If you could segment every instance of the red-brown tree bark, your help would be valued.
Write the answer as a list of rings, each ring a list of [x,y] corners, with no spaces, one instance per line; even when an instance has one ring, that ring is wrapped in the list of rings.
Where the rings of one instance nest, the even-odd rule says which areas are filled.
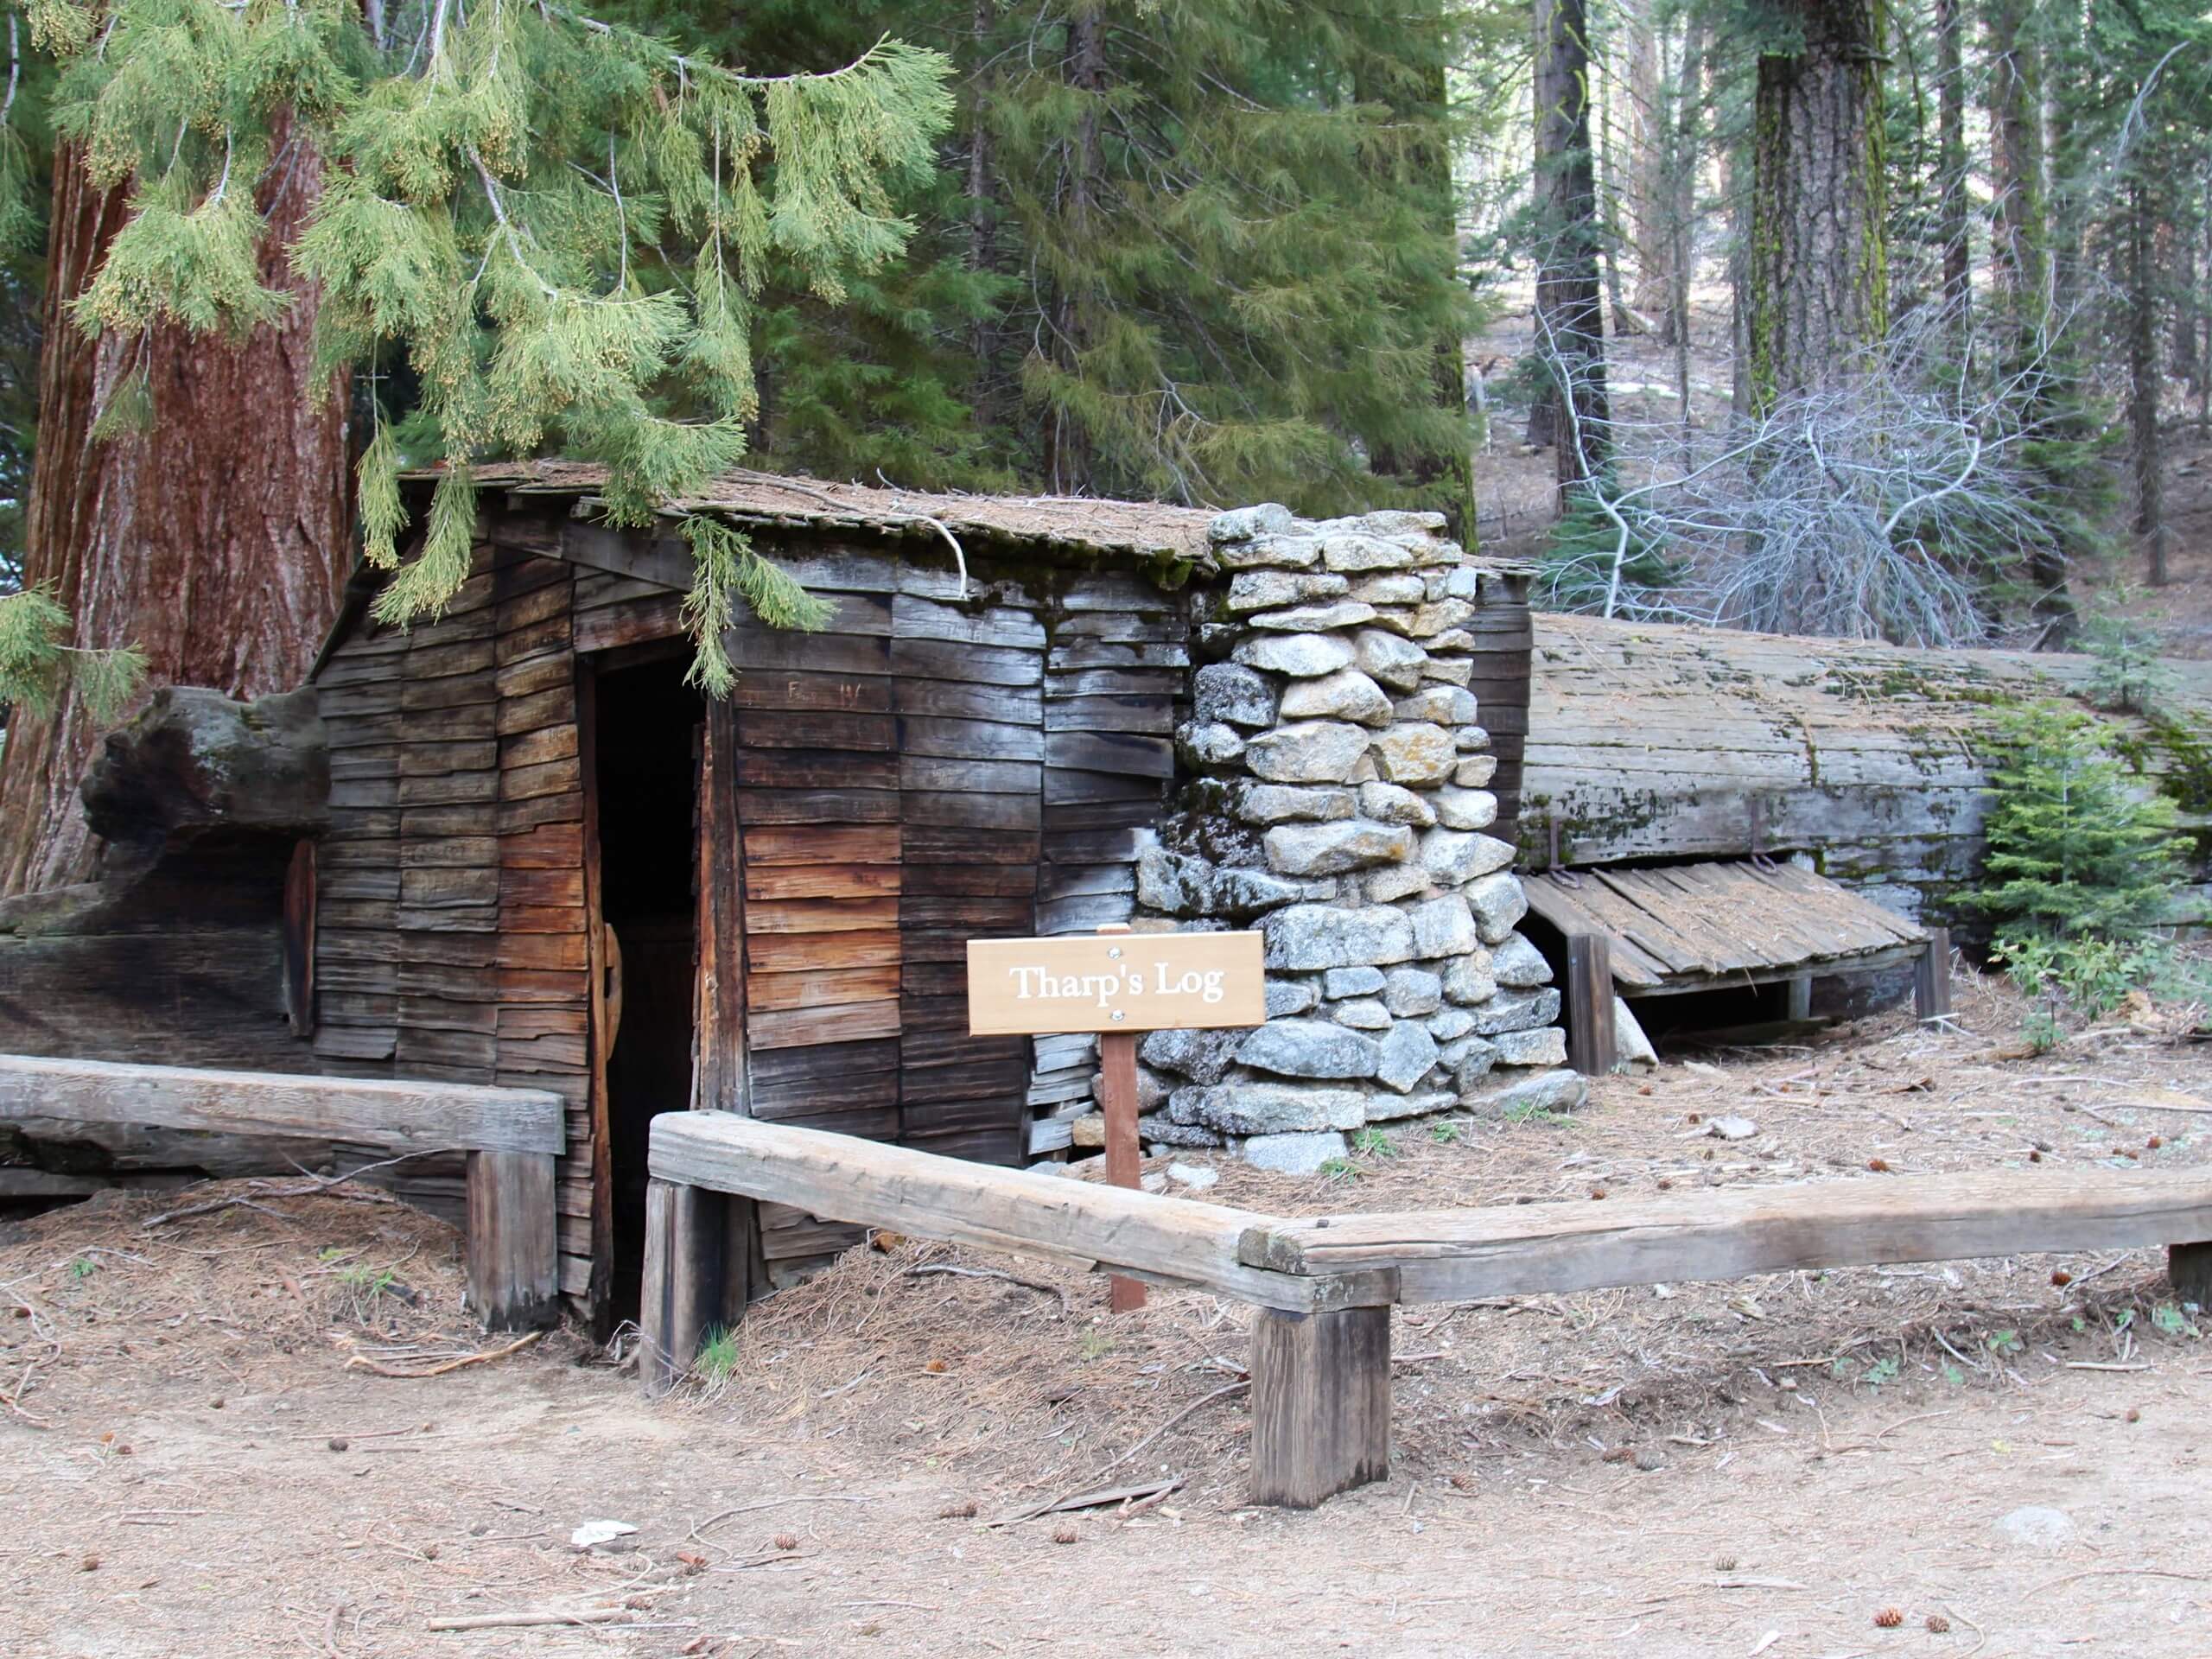
[[[288,318],[240,344],[163,327],[144,340],[85,338],[64,308],[91,281],[125,216],[125,192],[95,189],[67,150],[56,159],[39,392],[40,425],[26,523],[25,586],[48,585],[74,620],[74,645],[96,648],[137,643],[148,658],[148,685],[196,684],[249,698],[298,684],[332,619],[351,551],[346,385],[309,395],[315,295],[289,270],[283,250],[320,195],[320,162],[308,147],[282,143],[258,194],[270,224],[260,260],[263,283],[296,296]],[[83,819],[77,788],[103,734],[75,696],[66,692],[50,717],[16,711],[0,755],[0,894],[86,880],[97,853]],[[149,431],[95,443],[89,429],[143,350],[154,413]]]

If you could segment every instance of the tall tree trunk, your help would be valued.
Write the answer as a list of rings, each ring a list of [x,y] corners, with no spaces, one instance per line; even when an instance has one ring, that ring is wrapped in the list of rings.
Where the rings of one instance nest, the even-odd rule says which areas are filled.
[[[2057,345],[2044,184],[2040,52],[2028,30],[2032,0],[1992,0],[1986,14],[1992,163],[1991,270],[1992,303],[2003,314],[2005,372],[2031,387],[2031,419],[2046,409],[2056,372],[2050,355]],[[2064,642],[2075,625],[2064,548],[2038,540],[2030,557],[2030,576],[2037,594],[2034,609],[2047,620],[2046,639]]]
[[[1937,237],[1942,249],[1943,302],[1958,323],[1957,336],[1962,343],[1970,339],[1971,247],[1968,226],[1961,0],[1936,0],[1938,59],[1938,162]]]
[[[1553,392],[1557,425],[1557,475],[1562,492],[1604,467],[1608,416],[1599,249],[1599,208],[1591,140],[1590,60],[1586,0],[1535,0],[1535,193],[1542,250],[1536,281],[1537,346],[1558,381]]]
[[[1753,399],[1758,407],[1866,362],[1886,332],[1888,315],[1882,83],[1885,0],[1779,0],[1802,44],[1796,54],[1761,56],[1757,81],[1748,326]]]
[[[330,622],[350,555],[346,387],[309,387],[315,294],[293,278],[282,250],[320,195],[320,163],[308,148],[286,144],[279,133],[276,162],[257,195],[270,226],[259,257],[259,280],[296,296],[285,321],[238,346],[162,327],[143,340],[85,339],[64,308],[93,277],[126,213],[126,190],[100,192],[86,181],[74,150],[65,148],[55,162],[40,378],[40,431],[29,501],[25,585],[47,585],[74,619],[73,645],[101,648],[136,643],[147,655],[149,683],[196,684],[247,697],[290,688],[302,680]],[[88,878],[95,862],[76,790],[101,734],[75,696],[67,693],[48,718],[18,711],[0,754],[0,893],[16,893]],[[94,442],[89,429],[121,381],[143,363],[154,411],[149,433]]]
[[[1085,8],[1069,22],[1065,73],[1069,85],[1085,100],[1062,181],[1068,239],[1091,258],[1098,252],[1092,244],[1099,179],[1099,98],[1107,82],[1102,21],[1096,10]],[[1095,461],[1092,442],[1077,417],[1063,405],[1052,410],[1046,438],[1046,474],[1056,493],[1083,494],[1090,493]],[[1087,332],[1082,299],[1062,289],[1054,301],[1055,353],[1071,378],[1077,372]]]
[[[1678,70],[1668,76],[1663,90],[1666,119],[1662,136],[1662,228],[1666,244],[1664,311],[1660,343],[1675,348],[1680,358],[1686,412],[1689,298],[1695,274],[1698,218],[1698,171],[1701,150],[1700,141],[1707,48],[1705,18],[1694,11],[1684,22]]]
[[[2164,520],[2159,421],[2160,370],[2152,196],[2139,171],[2129,184],[2127,226],[2127,301],[2129,315],[2129,347],[2131,458],[2135,487],[2134,532],[2146,552],[2148,579],[2152,586],[2164,586],[2168,580],[2166,529]]]
[[[1637,266],[1631,302],[1638,313],[1657,321],[1662,342],[1671,344],[1667,320],[1671,302],[1675,243],[1674,232],[1673,144],[1668,30],[1649,0],[1620,7],[1618,30],[1621,54],[1625,60],[1625,161],[1623,174]]]

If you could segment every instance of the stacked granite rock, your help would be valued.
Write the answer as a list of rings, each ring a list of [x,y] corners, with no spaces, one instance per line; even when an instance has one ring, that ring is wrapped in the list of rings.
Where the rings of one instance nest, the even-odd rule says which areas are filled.
[[[1447,1110],[1573,1108],[1586,1099],[1585,1081],[1567,1070],[1549,968],[1515,927],[1527,910],[1508,842],[1483,832],[1495,822],[1494,760],[1469,683],[1474,638],[1465,630],[1495,574],[1466,563],[1434,513],[1392,512],[1309,523],[1271,505],[1223,514],[1210,533],[1228,585],[1201,600],[1192,720],[1177,733],[1187,783],[1137,867],[1138,928],[1258,927],[1266,940],[1268,1025],[1246,1031],[1153,1033],[1141,1047],[1141,1135],[1154,1146],[1232,1146],[1262,1166],[1307,1171],[1346,1150],[1346,1130]]]

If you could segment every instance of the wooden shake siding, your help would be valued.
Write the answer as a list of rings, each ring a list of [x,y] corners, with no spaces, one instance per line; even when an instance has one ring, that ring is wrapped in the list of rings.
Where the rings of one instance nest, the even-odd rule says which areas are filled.
[[[318,1062],[325,1071],[545,1088],[568,1100],[568,1150],[558,1175],[563,1291],[579,1297],[588,1290],[592,1249],[588,974],[582,892],[582,811],[570,617],[572,575],[567,565],[488,545],[479,548],[470,578],[442,617],[402,632],[362,623],[336,647],[315,679],[334,760],[333,809],[318,894]],[[458,1203],[458,1166],[409,1173],[410,1192]]]

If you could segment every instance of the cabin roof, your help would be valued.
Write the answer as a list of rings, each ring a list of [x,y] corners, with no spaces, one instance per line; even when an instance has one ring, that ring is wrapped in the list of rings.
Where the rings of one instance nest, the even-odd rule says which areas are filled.
[[[1611,939],[1611,970],[1616,985],[1627,995],[1657,995],[1765,982],[1811,972],[1854,972],[1910,958],[1923,948],[1928,936],[1920,927],[1811,871],[1791,864],[1755,860],[1689,863],[1656,868],[1563,870],[1524,874],[1522,882],[1531,909],[1564,935],[1601,934]]]
[[[1141,556],[1162,556],[1210,562],[1206,531],[1217,514],[1214,510],[1087,497],[1000,495],[930,493],[738,469],[719,477],[702,493],[671,502],[672,512],[710,512],[744,524],[818,530],[867,530],[906,534],[941,525],[965,542],[1032,543]],[[518,493],[590,497],[603,487],[608,469],[599,464],[548,460],[481,466],[473,474],[478,486]]]

